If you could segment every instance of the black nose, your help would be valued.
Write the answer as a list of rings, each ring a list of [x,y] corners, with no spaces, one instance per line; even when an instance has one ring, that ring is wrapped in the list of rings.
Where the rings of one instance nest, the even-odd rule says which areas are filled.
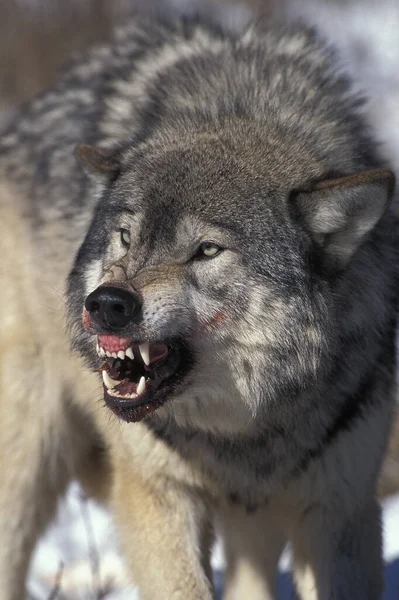
[[[85,303],[85,307],[94,321],[99,325],[108,329],[120,329],[126,327],[140,311],[141,307],[141,303],[137,296],[121,288],[104,286],[98,288],[87,297]]]

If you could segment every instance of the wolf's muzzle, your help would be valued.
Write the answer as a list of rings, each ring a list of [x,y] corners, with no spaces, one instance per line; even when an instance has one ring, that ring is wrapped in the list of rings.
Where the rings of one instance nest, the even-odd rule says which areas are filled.
[[[87,297],[85,303],[85,307],[96,324],[109,330],[119,330],[125,327],[138,316],[141,310],[141,304],[140,300],[137,296],[126,290],[118,287],[100,286]]]

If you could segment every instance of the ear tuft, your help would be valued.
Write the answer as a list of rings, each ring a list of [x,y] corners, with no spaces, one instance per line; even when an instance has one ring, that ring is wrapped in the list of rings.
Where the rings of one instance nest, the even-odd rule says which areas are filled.
[[[114,158],[114,154],[112,151],[94,146],[84,144],[80,144],[75,149],[75,154],[86,169],[90,172],[94,174],[106,176],[115,176],[120,168],[119,162]]]
[[[314,184],[308,189],[296,193],[294,199],[297,214],[299,214],[304,226],[310,233],[313,238],[323,250],[327,259],[333,263],[335,267],[342,268],[346,265],[367,234],[374,228],[384,213],[392,197],[395,185],[395,177],[390,170],[381,168],[365,171],[354,175],[324,180]]]

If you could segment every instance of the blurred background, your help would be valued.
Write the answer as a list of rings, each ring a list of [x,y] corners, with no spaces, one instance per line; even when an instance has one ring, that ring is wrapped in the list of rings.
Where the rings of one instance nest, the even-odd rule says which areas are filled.
[[[228,0],[101,0],[0,0],[0,128],[4,127],[21,105],[54,82],[61,66],[71,57],[93,44],[108,39],[115,24],[141,13],[154,15],[159,11],[183,13],[208,12],[216,19],[237,25],[261,16],[268,19],[299,20],[315,25],[326,39],[335,44],[357,87],[368,94],[367,117],[395,170],[399,173],[399,0]],[[123,560],[119,554],[110,516],[105,510],[83,496],[81,490],[73,484],[65,501],[61,503],[57,520],[39,543],[31,565],[27,595],[28,600],[138,600],[137,590],[129,583]],[[395,495],[399,489],[399,463],[394,457],[387,465],[381,488],[384,495],[384,552],[386,568],[386,587],[384,600],[399,600],[399,496]],[[292,600],[294,596],[289,574],[289,550],[282,556],[278,587],[279,600]],[[216,586],[220,597],[223,580],[223,559],[221,548],[216,546],[213,559]],[[399,426],[391,444],[395,456],[399,457]]]
[[[60,66],[71,56],[96,42],[103,41],[110,37],[113,26],[126,20],[126,16],[147,13],[155,15],[157,11],[171,11],[187,13],[206,10],[216,15],[225,13],[226,18],[236,15],[248,16],[249,12],[244,4],[240,6],[232,4],[226,10],[222,0],[22,0],[0,0],[0,109],[5,119],[8,111],[17,105],[32,98],[37,92],[51,84],[56,77]],[[273,0],[259,0],[259,13],[270,9]],[[255,7],[258,0],[249,0]]]

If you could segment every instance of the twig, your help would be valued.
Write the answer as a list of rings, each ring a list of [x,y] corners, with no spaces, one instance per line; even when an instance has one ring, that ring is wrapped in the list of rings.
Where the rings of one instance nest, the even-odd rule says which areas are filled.
[[[88,550],[91,567],[93,586],[93,591],[95,596],[95,600],[100,600],[104,597],[104,593],[101,588],[100,569],[100,559],[95,540],[94,533],[89,512],[86,495],[81,491],[80,495],[82,516],[87,534],[88,546]]]
[[[49,596],[48,600],[56,600],[59,594],[61,587],[61,582],[64,568],[64,564],[61,560],[60,563],[59,568],[57,572],[56,579],[54,587]]]

